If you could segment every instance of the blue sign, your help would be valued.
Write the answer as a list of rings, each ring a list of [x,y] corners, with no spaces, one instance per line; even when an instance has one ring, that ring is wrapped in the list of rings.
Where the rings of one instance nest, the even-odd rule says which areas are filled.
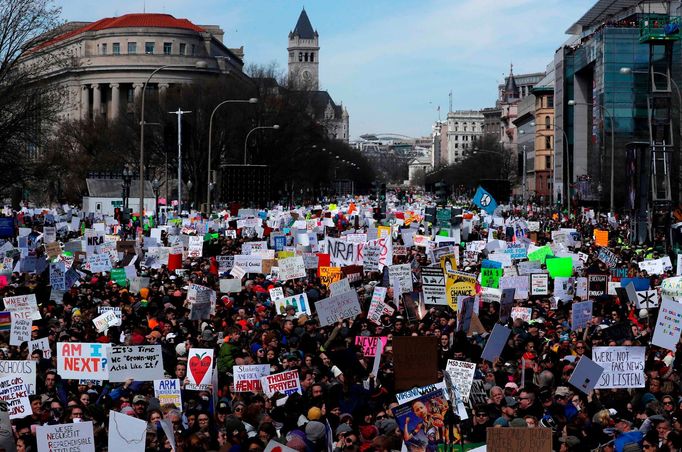
[[[10,217],[0,217],[0,238],[13,238],[15,235],[14,218]]]

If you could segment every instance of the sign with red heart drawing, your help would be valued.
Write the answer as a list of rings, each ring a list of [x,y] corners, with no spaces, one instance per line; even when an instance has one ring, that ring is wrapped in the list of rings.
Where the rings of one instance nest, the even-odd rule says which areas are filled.
[[[189,352],[188,357],[188,365],[189,371],[187,375],[189,382],[184,388],[188,390],[195,390],[200,391],[209,390],[213,369],[214,353],[213,349],[192,348]]]

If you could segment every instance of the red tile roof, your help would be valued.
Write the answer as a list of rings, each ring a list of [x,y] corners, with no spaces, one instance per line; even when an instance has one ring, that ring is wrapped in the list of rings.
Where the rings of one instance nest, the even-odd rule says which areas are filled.
[[[96,31],[117,28],[146,27],[151,28],[170,28],[183,29],[201,32],[205,31],[202,27],[198,26],[186,19],[178,19],[169,14],[147,13],[138,13],[134,14],[127,14],[119,17],[105,18],[60,35],[43,43],[33,50],[38,50],[59,42],[89,31]]]

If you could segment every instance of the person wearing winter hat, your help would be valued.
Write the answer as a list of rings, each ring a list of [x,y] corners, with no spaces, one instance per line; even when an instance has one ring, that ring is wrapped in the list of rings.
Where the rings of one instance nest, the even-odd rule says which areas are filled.
[[[326,428],[324,424],[320,422],[316,421],[311,421],[306,424],[305,429],[306,438],[311,442],[318,446],[324,442],[326,435]]]
[[[322,416],[322,412],[320,408],[316,407],[312,407],[308,410],[307,417],[309,421],[318,421],[320,420]]]

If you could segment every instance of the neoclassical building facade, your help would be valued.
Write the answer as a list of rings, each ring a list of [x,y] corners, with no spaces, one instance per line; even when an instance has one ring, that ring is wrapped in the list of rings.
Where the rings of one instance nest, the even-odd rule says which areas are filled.
[[[153,71],[163,66],[170,66],[159,71],[148,83],[147,96],[155,90],[162,95],[173,84],[188,84],[204,77],[210,77],[222,74],[239,78],[247,78],[243,73],[243,48],[230,49],[223,42],[223,31],[216,25],[197,25],[186,19],[179,19],[167,14],[146,14],[128,14],[118,17],[102,19],[92,23],[70,22],[55,30],[54,37],[27,52],[24,63],[31,64],[32,58],[43,58],[47,55],[55,55],[57,62],[45,76],[62,87],[62,99],[64,104],[60,115],[62,119],[78,119],[115,118],[122,112],[131,111],[142,92],[143,86]]]

